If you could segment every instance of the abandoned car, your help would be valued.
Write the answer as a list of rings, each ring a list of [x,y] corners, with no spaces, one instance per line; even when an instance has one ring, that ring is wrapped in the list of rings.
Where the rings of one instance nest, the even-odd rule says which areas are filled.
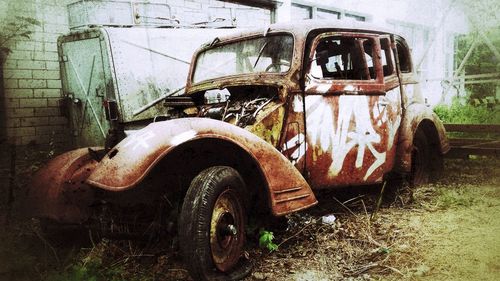
[[[412,184],[422,184],[436,177],[442,164],[442,155],[449,150],[444,128],[437,116],[423,102],[408,46],[402,37],[363,25],[356,26],[336,21],[305,21],[292,24],[278,24],[214,39],[196,51],[191,64],[185,93],[178,96],[167,96],[162,101],[168,113],[166,117],[128,135],[107,148],[82,148],[65,153],[49,162],[34,178],[30,195],[33,209],[38,217],[68,224],[86,224],[116,236],[124,228],[129,236],[155,228],[178,236],[180,251],[194,280],[240,279],[248,270],[245,248],[245,226],[249,216],[267,212],[275,216],[282,216],[308,208],[318,203],[312,190],[381,183],[394,174],[405,175]]]

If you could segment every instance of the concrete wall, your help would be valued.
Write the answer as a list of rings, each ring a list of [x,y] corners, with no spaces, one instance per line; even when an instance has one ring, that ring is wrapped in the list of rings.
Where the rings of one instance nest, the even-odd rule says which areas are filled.
[[[21,16],[33,18],[41,22],[41,26],[33,26],[31,38],[18,38],[9,42],[8,47],[13,51],[7,57],[3,65],[4,91],[0,96],[0,144],[14,144],[18,145],[54,143],[59,146],[68,145],[70,141],[68,120],[59,113],[58,101],[63,95],[59,67],[57,49],[57,39],[59,35],[69,33],[67,5],[79,1],[73,0],[0,0],[0,26],[17,20],[15,16]],[[214,0],[150,0],[134,2],[166,3],[170,5],[173,16],[185,24],[208,21],[218,18],[225,18],[240,27],[270,24],[270,10],[254,8],[236,4]],[[117,12],[110,10],[110,15]]]

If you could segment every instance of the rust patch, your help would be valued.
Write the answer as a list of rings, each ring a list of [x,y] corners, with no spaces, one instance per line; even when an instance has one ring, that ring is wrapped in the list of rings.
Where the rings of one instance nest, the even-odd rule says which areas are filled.
[[[94,197],[94,193],[91,187],[84,182],[94,169],[97,163],[88,153],[88,148],[83,148],[64,153],[53,159],[36,173],[31,181],[26,202],[26,210],[29,210],[28,216],[35,217],[48,218],[63,223],[82,223],[90,216],[88,208],[92,202]]]

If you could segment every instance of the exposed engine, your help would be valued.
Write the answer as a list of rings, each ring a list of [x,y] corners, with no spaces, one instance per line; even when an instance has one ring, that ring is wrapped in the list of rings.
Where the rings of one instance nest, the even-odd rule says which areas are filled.
[[[173,107],[174,111],[169,113],[177,118],[181,117],[192,116],[209,118],[224,121],[242,127],[254,124],[256,122],[258,114],[269,104],[274,100],[278,98],[278,92],[276,88],[268,87],[236,87],[234,88],[229,88],[210,90],[196,94],[191,97],[173,97],[166,100],[165,105],[169,107]],[[178,110],[182,108],[181,112]]]

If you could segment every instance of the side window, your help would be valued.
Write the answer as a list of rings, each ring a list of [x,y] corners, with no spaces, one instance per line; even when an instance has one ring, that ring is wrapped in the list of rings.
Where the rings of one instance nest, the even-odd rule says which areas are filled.
[[[358,37],[351,37],[334,36],[323,39],[319,42],[315,50],[314,56],[310,71],[312,76],[316,78],[343,80],[372,80],[376,78],[375,69],[372,57],[373,51],[373,39]]]
[[[389,38],[382,38],[380,39],[381,47],[381,65],[382,63],[384,77],[390,76],[394,74],[395,72],[395,67],[394,60],[392,55],[391,46]]]
[[[411,72],[411,63],[409,51],[405,45],[401,42],[400,41],[396,41],[396,46],[398,55],[398,59],[401,72],[403,73],[407,73]]]

